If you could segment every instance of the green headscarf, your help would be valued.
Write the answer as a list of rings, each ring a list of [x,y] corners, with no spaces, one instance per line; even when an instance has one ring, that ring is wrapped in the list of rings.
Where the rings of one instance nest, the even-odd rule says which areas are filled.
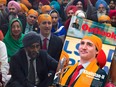
[[[10,62],[10,57],[14,55],[22,46],[23,48],[22,38],[23,40],[24,35],[21,31],[21,34],[18,40],[16,40],[12,37],[11,32],[12,25],[15,21],[19,22],[20,25],[22,30],[23,30],[22,24],[20,20],[17,18],[15,18],[10,21],[7,33],[4,38],[3,41],[6,45],[7,49],[7,52],[9,59]]]

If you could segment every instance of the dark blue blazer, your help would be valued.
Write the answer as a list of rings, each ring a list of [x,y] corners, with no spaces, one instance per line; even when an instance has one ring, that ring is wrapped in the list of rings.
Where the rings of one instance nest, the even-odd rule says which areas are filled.
[[[11,58],[10,67],[10,71],[12,76],[6,87],[34,87],[34,85],[29,82],[27,78],[28,72],[28,63],[25,51],[26,50],[22,49]],[[55,60],[44,51],[40,51],[37,58],[36,59],[36,65],[37,75],[40,81],[40,83],[36,86],[39,87],[48,87],[49,81],[48,72],[51,70],[56,71],[57,65],[58,64],[56,60]],[[18,82],[17,86],[16,84],[12,84],[16,81]],[[19,83],[21,86],[18,86]]]

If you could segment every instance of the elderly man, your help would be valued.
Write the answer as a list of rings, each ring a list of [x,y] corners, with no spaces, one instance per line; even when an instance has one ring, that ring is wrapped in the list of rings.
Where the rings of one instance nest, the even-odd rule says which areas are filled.
[[[19,3],[15,1],[10,1],[8,4],[9,17],[9,21],[10,20],[15,17],[18,18],[18,12],[20,12],[21,8]]]
[[[87,12],[87,16],[90,15],[90,17],[86,17],[92,20],[92,21],[95,21],[98,22],[98,19],[101,15],[107,15],[108,14],[108,4],[104,0],[97,0],[96,4],[95,4],[95,9],[93,11],[95,12],[90,12],[90,11]],[[91,10],[91,8],[89,8],[88,10]],[[97,9],[95,10],[95,9]],[[92,7],[93,8],[93,7]],[[92,14],[91,14],[92,13]]]
[[[6,86],[7,87],[48,87],[49,82],[48,84],[49,79],[48,76],[48,72],[51,70],[55,71],[57,67],[57,61],[56,61],[44,51],[40,50],[40,37],[36,32],[32,31],[25,35],[25,36],[23,40],[23,42],[24,48],[20,49],[19,52],[16,53],[11,59],[10,67],[10,71],[12,76],[10,80]]]
[[[80,62],[79,62],[74,65],[70,67],[69,68],[66,72],[61,79],[61,84],[62,86],[77,87],[104,87],[105,81],[107,76],[105,71],[101,69],[100,68],[97,64],[98,64],[96,56],[97,56],[102,47],[102,43],[101,39],[94,35],[90,34],[85,36],[84,36],[81,41],[80,43],[79,50],[80,58]]]

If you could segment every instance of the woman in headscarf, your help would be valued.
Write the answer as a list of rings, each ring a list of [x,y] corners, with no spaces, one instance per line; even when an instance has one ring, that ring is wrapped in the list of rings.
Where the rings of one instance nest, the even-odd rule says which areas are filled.
[[[8,56],[9,58],[9,63],[10,61],[10,57],[14,55],[22,46],[23,48],[22,40],[24,36],[24,34],[22,32],[23,29],[21,21],[17,18],[15,18],[10,21],[8,31],[3,40],[6,45],[7,49]]]
[[[62,24],[60,20],[60,18],[59,14],[57,10],[51,10],[50,13],[49,13],[52,18],[52,28],[51,32],[52,32],[57,36],[61,38],[63,42],[64,42],[66,34],[66,30],[64,26]]]

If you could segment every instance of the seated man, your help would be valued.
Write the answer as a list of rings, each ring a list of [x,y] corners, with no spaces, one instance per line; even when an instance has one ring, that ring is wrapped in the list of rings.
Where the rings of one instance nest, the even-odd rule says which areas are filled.
[[[25,36],[23,40],[23,42],[24,48],[20,49],[11,59],[10,66],[10,71],[12,76],[10,80],[6,86],[7,87],[48,87],[48,80],[49,80],[48,76],[48,72],[51,70],[55,71],[57,67],[57,61],[50,56],[44,51],[40,50],[40,38],[38,34],[36,32],[32,31],[25,35]]]

